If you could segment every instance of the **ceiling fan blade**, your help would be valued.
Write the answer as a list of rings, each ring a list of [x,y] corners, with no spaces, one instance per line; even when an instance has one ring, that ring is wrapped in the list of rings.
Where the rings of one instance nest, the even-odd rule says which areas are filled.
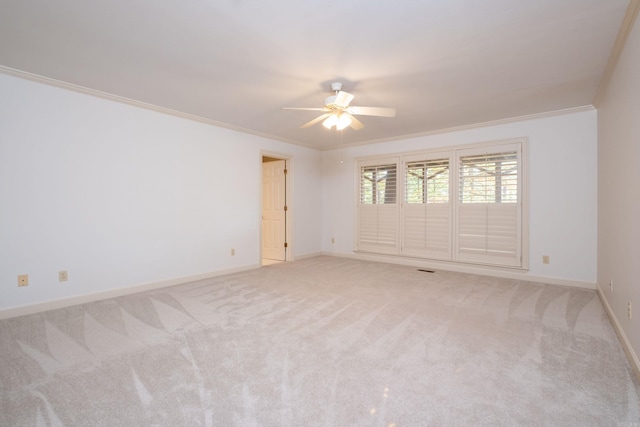
[[[334,101],[334,105],[335,105],[342,108],[346,108],[355,96],[351,94],[343,91],[339,91],[336,96]]]
[[[372,107],[351,106],[347,110],[350,114],[359,115],[377,116],[384,117],[395,117],[397,111],[393,108],[377,107]]]
[[[306,128],[311,126],[322,121],[331,115],[330,113],[325,113],[306,123],[301,126],[301,128]]]
[[[301,107],[284,107],[281,109],[286,110],[296,110],[315,111],[326,111],[328,110],[324,107],[319,107],[315,108],[313,107],[309,108]]]
[[[356,131],[362,129],[364,126],[360,121],[351,115],[349,115],[351,122],[350,127],[354,130]],[[342,113],[345,114],[349,114],[347,113]]]

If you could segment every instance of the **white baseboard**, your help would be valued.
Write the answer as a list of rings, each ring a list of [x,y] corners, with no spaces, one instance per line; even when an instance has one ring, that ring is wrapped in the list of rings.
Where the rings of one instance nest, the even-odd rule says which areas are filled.
[[[435,261],[431,260],[409,258],[394,256],[380,255],[365,253],[357,253],[350,254],[327,252],[323,252],[324,255],[354,259],[373,261],[412,266],[423,268],[437,269],[462,273],[473,274],[496,277],[540,283],[581,288],[583,289],[596,290],[596,284],[594,283],[542,276],[535,276],[527,274],[525,270],[518,270],[496,267],[487,267]]]
[[[607,300],[602,289],[598,283],[597,288],[597,293],[613,325],[616,332],[627,357],[631,365],[635,372],[636,377],[640,382],[640,359],[634,350],[631,344]]]
[[[97,301],[105,299],[118,297],[135,293],[151,290],[187,283],[210,278],[260,268],[259,263],[245,266],[205,273],[162,281],[142,284],[79,295],[57,299],[39,303],[9,308],[0,310],[0,319],[5,319],[30,314],[86,303]]]
[[[323,255],[323,253],[321,252],[314,252],[316,253],[312,253],[301,255],[296,255],[293,260],[300,260],[304,259],[311,258]]]
[[[148,283],[58,299],[22,306],[9,308],[0,310],[0,319],[4,319],[29,314],[85,303],[97,301],[102,299],[118,297],[134,293],[166,287],[243,271],[259,268],[259,263],[246,266],[173,279],[158,282]],[[427,268],[439,269],[464,273],[483,275],[565,286],[577,287],[587,289],[596,289],[595,284],[570,280],[527,275],[523,272],[518,272],[442,263],[431,261],[362,253],[347,254],[328,252],[319,252],[295,256],[295,261],[323,255],[371,261],[383,262]]]

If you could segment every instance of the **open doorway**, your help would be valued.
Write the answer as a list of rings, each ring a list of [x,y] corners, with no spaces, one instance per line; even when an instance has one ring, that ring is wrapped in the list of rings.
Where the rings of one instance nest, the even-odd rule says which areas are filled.
[[[262,156],[262,227],[261,248],[262,258],[261,262],[263,266],[287,261],[288,250],[287,231],[288,208],[287,203],[287,176],[288,172],[286,159],[268,156]]]

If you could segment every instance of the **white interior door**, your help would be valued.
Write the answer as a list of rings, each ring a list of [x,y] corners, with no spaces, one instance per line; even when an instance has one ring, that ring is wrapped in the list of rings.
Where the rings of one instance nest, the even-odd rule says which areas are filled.
[[[285,160],[263,162],[263,175],[262,182],[263,188],[262,233],[262,257],[268,259],[284,261],[286,254],[285,242],[286,230],[286,210],[285,173],[286,165]]]

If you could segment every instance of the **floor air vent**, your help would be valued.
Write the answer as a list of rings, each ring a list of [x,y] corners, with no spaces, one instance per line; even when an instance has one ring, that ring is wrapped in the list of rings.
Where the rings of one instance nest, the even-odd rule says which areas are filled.
[[[417,271],[429,273],[435,273],[435,271],[434,270],[422,269],[418,269]]]

